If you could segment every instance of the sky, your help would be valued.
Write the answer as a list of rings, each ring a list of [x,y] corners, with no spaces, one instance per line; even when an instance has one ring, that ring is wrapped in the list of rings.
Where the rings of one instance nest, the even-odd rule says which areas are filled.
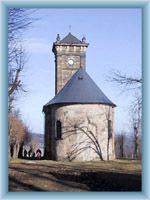
[[[102,9],[56,9],[53,8],[49,9],[39,9],[33,13],[33,17],[38,18],[28,30],[23,35],[22,42],[27,53],[28,59],[23,72],[21,76],[26,92],[19,95],[15,107],[21,111],[23,121],[25,122],[34,133],[39,133],[44,134],[44,115],[42,112],[43,105],[45,105],[48,101],[54,97],[55,89],[55,74],[54,55],[52,51],[52,46],[56,39],[57,34],[59,33],[62,40],[70,31],[69,27],[71,24],[71,33],[79,39],[85,36],[89,45],[86,56],[86,70],[91,77],[109,99],[118,106],[115,109],[115,128],[116,132],[126,131],[130,133],[130,122],[129,109],[134,97],[134,91],[122,92],[121,88],[110,82],[108,77],[112,76],[112,72],[118,70],[124,74],[134,75],[132,76],[140,75],[142,66],[142,34],[142,16],[141,9],[118,9]]]

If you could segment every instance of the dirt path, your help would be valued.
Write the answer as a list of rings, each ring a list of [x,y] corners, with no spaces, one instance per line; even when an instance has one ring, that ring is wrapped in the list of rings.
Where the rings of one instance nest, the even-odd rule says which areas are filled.
[[[9,169],[9,191],[141,191],[141,166],[139,162],[133,161],[125,161],[103,162],[94,162],[72,163],[63,162],[47,161],[36,161],[19,160],[10,162]]]

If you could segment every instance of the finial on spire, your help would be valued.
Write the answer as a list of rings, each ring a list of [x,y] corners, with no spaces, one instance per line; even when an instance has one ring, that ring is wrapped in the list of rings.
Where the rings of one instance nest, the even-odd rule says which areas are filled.
[[[60,35],[58,34],[57,33],[56,42],[59,42],[60,40]]]
[[[84,34],[82,38],[82,43],[86,43],[86,38]]]
[[[72,28],[70,24],[69,26],[69,31],[71,34],[71,28]]]

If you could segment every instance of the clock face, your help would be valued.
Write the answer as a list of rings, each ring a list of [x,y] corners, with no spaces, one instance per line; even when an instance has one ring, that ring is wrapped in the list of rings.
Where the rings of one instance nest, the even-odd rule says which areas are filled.
[[[68,59],[68,62],[69,66],[72,66],[74,63],[73,59]]]

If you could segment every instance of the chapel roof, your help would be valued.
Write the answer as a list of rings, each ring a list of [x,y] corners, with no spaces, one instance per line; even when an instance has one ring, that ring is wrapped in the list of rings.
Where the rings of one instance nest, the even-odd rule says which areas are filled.
[[[60,93],[56,94],[54,98],[47,103],[44,107],[56,104],[104,104],[109,105],[113,107],[117,106],[109,100],[101,90],[95,83],[83,68],[79,68],[77,71],[66,84],[59,92]]]

